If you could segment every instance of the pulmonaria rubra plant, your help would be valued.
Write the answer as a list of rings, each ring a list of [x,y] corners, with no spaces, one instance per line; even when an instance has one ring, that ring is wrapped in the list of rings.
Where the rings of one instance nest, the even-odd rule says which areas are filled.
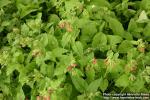
[[[103,100],[106,93],[150,93],[150,0],[0,0],[0,100],[45,100]]]

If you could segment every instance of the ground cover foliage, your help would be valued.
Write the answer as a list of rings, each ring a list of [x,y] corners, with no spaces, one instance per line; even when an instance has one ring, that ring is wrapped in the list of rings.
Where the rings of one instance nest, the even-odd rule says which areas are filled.
[[[123,93],[134,92],[150,93],[150,19],[149,21],[150,13],[150,0],[0,0],[0,100],[23,100],[27,98],[31,100],[36,100],[38,98],[43,97],[47,100],[102,100],[103,93]]]

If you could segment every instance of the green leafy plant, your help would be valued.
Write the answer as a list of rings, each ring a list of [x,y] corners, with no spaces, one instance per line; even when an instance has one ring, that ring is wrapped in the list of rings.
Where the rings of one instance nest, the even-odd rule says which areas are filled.
[[[150,0],[0,0],[0,100],[23,100],[27,99],[32,100],[41,100],[39,99],[48,100],[103,100],[103,93],[128,93],[133,92],[150,93],[150,19],[149,21],[150,13]]]

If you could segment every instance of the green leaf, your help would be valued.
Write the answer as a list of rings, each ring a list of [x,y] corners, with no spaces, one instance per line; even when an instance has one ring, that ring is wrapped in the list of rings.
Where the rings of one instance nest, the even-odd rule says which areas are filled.
[[[75,63],[75,60],[72,55],[66,56],[68,55],[64,55],[60,57],[62,58],[58,59],[60,60],[60,63],[58,63],[55,70],[54,75],[58,75],[56,76],[64,74],[67,72],[67,68],[72,64]]]
[[[74,75],[75,76],[71,76],[72,81],[76,89],[81,93],[85,92],[88,86],[87,82],[82,78],[79,77]]]
[[[134,82],[132,82],[132,83],[129,88],[130,88],[131,91],[135,92],[139,92],[145,88],[144,86],[145,82],[141,77],[141,76],[138,75],[138,76]]]
[[[122,40],[122,37],[115,35],[107,35],[108,40],[109,44],[114,45],[122,42],[123,38]]]
[[[130,81],[129,80],[129,76],[126,74],[121,75],[115,82],[115,85],[118,87],[127,87],[128,86]]]
[[[130,33],[134,36],[132,37],[141,38],[141,34],[140,34],[143,30],[143,28],[139,27],[138,28],[138,23],[133,19],[131,19],[128,26],[128,29],[127,29],[129,33]]]
[[[50,85],[52,89],[58,89],[56,88],[60,87],[61,84],[65,81],[66,77],[65,75],[61,75],[56,77],[58,78],[56,79],[55,79],[51,81],[50,80]]]
[[[72,48],[74,51],[76,53],[80,56],[84,55],[83,54],[83,47],[81,42],[79,41],[75,42],[72,46]]]
[[[58,42],[56,38],[57,37],[55,37],[52,35],[48,35],[48,47],[46,47],[50,49],[50,50],[54,49],[58,47]]]
[[[102,79],[100,83],[100,88],[102,91],[103,92],[107,89],[108,85],[109,84],[107,79]]]
[[[28,2],[25,6],[20,0],[17,0],[16,4],[19,12],[20,14],[21,19],[22,18],[31,13],[32,12],[37,11],[40,7],[39,8],[38,4],[31,2],[32,1]]]
[[[136,21],[134,19],[130,19],[130,21],[128,27],[128,32],[132,32],[136,31],[136,30],[138,27]]]
[[[88,67],[86,69],[85,75],[86,73],[87,78],[87,82],[92,82],[94,80],[95,76],[95,72],[94,68]]]
[[[21,64],[9,64],[8,66],[7,64],[7,69],[6,74],[9,75],[15,70],[17,69],[17,70],[21,68]]]
[[[96,48],[100,48],[100,50],[105,50],[107,43],[107,39],[106,35],[100,32],[101,33],[96,34],[93,39],[92,44],[93,47]]]
[[[87,91],[90,92],[96,92],[100,86],[102,84],[100,84],[102,80],[101,78],[96,80],[95,80],[89,84],[88,88],[87,86]]]
[[[45,75],[46,75],[50,78],[53,76],[54,72],[54,67],[51,63],[51,65],[43,64],[44,65],[40,66],[40,72]]]
[[[144,23],[149,21],[149,20],[145,11],[142,11],[139,16],[138,20],[136,21],[139,23]]]
[[[77,96],[77,100],[86,100],[86,95],[84,94]]]
[[[54,75],[58,76],[59,75],[65,74],[67,67],[67,66],[60,65],[59,67],[58,65],[54,72]]]
[[[31,19],[27,20],[27,24],[28,26],[32,31],[31,30],[29,36],[32,36],[39,35],[41,31],[40,31],[42,24],[42,19],[41,21],[42,15],[42,13],[38,13],[36,16],[36,19]]]
[[[56,61],[56,57],[63,55],[60,53],[60,55],[58,55],[58,56],[53,54],[53,53],[49,51],[45,53],[47,54],[45,56],[44,61],[48,61],[48,60],[56,62],[54,61]],[[54,52],[57,52],[55,50],[57,49],[55,49]]]
[[[72,85],[70,84],[65,84],[64,88],[60,91],[59,92],[57,95],[58,98],[58,95],[60,99],[61,97],[61,100],[70,100],[71,97],[70,96],[72,92]],[[55,98],[54,100],[56,100]]]
[[[28,36],[29,32],[29,26],[28,28],[27,24],[23,23],[25,24],[21,25],[21,34],[25,36]]]
[[[21,86],[19,86],[17,87],[17,91],[16,98],[14,99],[19,100],[19,99],[24,100],[25,98],[25,96]]]
[[[60,57],[64,54],[62,53],[67,53],[68,51],[66,49],[58,47],[58,48],[53,49],[51,53],[51,57],[49,58],[53,58]],[[50,56],[50,55],[49,54],[49,56]]]
[[[24,60],[24,56],[21,52],[18,52],[14,53],[14,55],[12,61],[15,62],[23,63]]]
[[[11,3],[11,1],[9,0],[0,0],[0,8],[1,8]]]
[[[148,23],[144,29],[143,32],[143,34],[148,41],[150,41],[149,37],[150,39],[150,23]]]
[[[64,34],[61,41],[62,46],[64,47],[68,45],[68,42],[69,44],[72,38],[71,34],[67,32],[67,33]]]
[[[82,14],[82,17],[85,19],[89,19],[90,15],[89,17],[89,12],[85,9]],[[81,26],[82,28],[82,25]]]
[[[110,8],[111,6],[108,1],[104,0],[91,0],[90,3],[91,5],[95,5],[99,6],[106,7]]]
[[[132,50],[133,46],[131,42],[127,40],[125,40],[119,45],[118,50],[120,53],[127,53],[131,48]]]
[[[36,62],[30,62],[32,63],[27,63],[25,67],[27,71],[27,73],[31,73],[34,69],[36,66]]]
[[[85,26],[87,24],[89,20],[84,18],[80,18],[79,20],[79,18],[75,20],[74,24],[79,28],[84,28],[84,24]],[[86,15],[86,17],[87,17],[87,16]]]
[[[51,40],[50,36],[49,38],[47,34],[41,34],[40,37],[41,37],[40,41],[43,45],[45,47],[48,45],[49,41],[48,39],[50,38]],[[56,45],[57,45],[57,44],[56,43]]]
[[[54,64],[49,64],[49,66],[47,66],[47,76],[50,78],[52,78],[54,73]]]
[[[124,37],[126,40],[133,40],[133,38],[132,34],[128,33],[130,32],[125,32]]]
[[[115,35],[120,35],[118,36],[124,37],[124,29],[122,25],[117,19],[110,17],[105,17],[105,19],[109,24],[109,26],[112,30]]]
[[[60,20],[60,18],[55,14],[51,14],[49,18],[49,22],[51,23],[52,22],[55,24],[59,22]]]
[[[148,0],[142,0],[140,4],[141,9],[146,10],[150,10],[150,1]]]
[[[84,74],[80,69],[74,68],[73,70],[76,74],[76,75],[80,77],[84,77],[85,75]]]
[[[79,22],[81,24],[82,23],[83,25],[81,29],[81,37],[80,38],[81,41],[83,41],[87,43],[87,42],[90,42],[95,34],[95,33],[97,33],[97,27],[96,27],[97,24],[94,21],[86,21],[86,20],[81,20],[81,22]],[[84,22],[85,21],[85,22]],[[83,23],[84,23],[84,24]]]
[[[86,22],[86,20],[82,20],[85,21],[86,23],[84,24],[86,25],[82,26],[82,32],[84,35],[88,35],[93,36],[97,31],[96,25],[98,25],[93,21],[88,21]],[[81,23],[81,22],[80,21],[80,23]]]
[[[44,57],[43,56],[39,56],[35,58],[36,63],[38,66],[43,64],[44,62]]]
[[[3,94],[1,92],[0,94],[0,99],[3,100],[4,98]]]
[[[0,83],[1,90],[4,92],[2,93],[8,95],[10,90],[9,86],[3,83]]]
[[[24,83],[28,83],[28,80],[27,69],[24,69],[26,68],[22,65],[19,66],[15,69],[20,73],[19,76],[19,82],[22,84],[20,85],[24,85]]]
[[[79,6],[82,4],[77,0],[72,0],[70,1],[66,1],[65,4],[65,8],[67,12],[67,13],[71,13],[71,11],[72,11],[74,7]]]

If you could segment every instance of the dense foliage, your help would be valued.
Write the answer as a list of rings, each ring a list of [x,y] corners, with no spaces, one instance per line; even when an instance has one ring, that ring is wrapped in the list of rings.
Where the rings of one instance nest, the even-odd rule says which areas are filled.
[[[0,0],[0,100],[23,100],[27,98],[31,100],[36,100],[37,96],[50,97],[51,100],[101,100],[103,93],[121,93],[134,92],[150,93],[150,19],[149,21],[150,13],[150,0]]]

